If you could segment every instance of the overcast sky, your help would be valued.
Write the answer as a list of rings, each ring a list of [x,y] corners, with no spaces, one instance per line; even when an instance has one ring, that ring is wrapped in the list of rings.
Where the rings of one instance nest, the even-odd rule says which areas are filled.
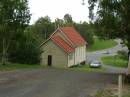
[[[57,18],[63,19],[64,15],[67,13],[71,15],[74,21],[78,22],[83,21],[87,21],[87,22],[89,21],[88,17],[89,13],[88,8],[87,0],[85,0],[86,5],[85,3],[84,7],[81,3],[82,3],[82,0],[29,0],[29,4],[30,10],[32,15],[31,24],[35,22],[39,17],[43,17],[47,15],[54,21]]]

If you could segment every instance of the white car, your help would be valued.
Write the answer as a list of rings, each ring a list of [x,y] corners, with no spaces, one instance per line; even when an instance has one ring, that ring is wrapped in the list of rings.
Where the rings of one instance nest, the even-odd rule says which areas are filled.
[[[92,61],[89,66],[91,67],[95,67],[96,68],[101,67],[101,62],[97,61]]]
[[[111,52],[107,50],[108,51],[103,51],[102,54],[109,54]]]

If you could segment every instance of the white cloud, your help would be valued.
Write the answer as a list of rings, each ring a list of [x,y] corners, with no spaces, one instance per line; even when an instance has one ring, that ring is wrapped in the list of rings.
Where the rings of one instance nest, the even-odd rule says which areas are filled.
[[[70,14],[73,18],[73,20],[77,22],[82,21],[88,21],[88,16],[89,12],[88,11],[88,7],[87,0],[85,1],[86,3],[86,5],[84,6],[81,4],[82,0],[29,0],[29,4],[30,10],[32,14],[31,24],[32,23],[34,23],[39,17],[43,16],[43,17],[47,15],[48,15],[54,22],[55,18],[60,18],[62,19],[66,13]]]

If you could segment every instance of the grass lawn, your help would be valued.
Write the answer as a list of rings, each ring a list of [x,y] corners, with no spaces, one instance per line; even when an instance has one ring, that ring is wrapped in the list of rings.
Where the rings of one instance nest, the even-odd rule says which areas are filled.
[[[129,94],[122,96],[125,97],[130,97],[130,92]]]
[[[6,65],[0,65],[0,71],[11,71],[23,69],[32,69],[43,68],[47,68],[49,67],[40,65],[34,64],[35,65],[26,64],[8,64]],[[81,66],[69,68],[57,67],[50,67],[53,68],[57,69],[70,70],[81,71],[94,72],[102,72],[106,70],[103,68],[91,68],[87,65],[81,65]]]
[[[109,65],[119,67],[127,67],[127,63],[129,63],[127,61],[114,56],[105,56],[107,57],[103,57],[101,58],[103,63],[107,65]]]
[[[101,67],[99,68],[90,68],[89,65],[83,65],[79,66],[70,68],[71,70],[80,71],[95,72],[104,72],[105,70],[106,69]]]
[[[113,47],[117,45],[118,43],[116,41],[112,40],[100,40],[96,38],[94,44],[87,48],[89,49],[86,50],[91,51],[101,50]]]
[[[44,66],[33,64],[35,65],[23,64],[9,64],[5,65],[0,65],[0,71],[9,71],[21,69],[30,69],[39,68],[43,68]]]
[[[94,96],[95,97],[118,97],[116,93],[115,95],[115,91],[111,90],[98,90]],[[130,97],[130,93],[125,93],[123,90],[123,96],[121,97]]]

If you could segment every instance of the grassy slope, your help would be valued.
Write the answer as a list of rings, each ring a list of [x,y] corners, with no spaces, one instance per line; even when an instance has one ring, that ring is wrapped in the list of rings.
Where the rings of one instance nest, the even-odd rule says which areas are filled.
[[[101,58],[104,64],[118,67],[127,67],[127,61],[119,58],[117,56],[117,58],[113,56],[106,56],[108,57],[103,57]]]
[[[113,47],[117,45],[118,43],[116,41],[112,40],[103,40],[95,39],[95,40],[94,44],[89,47],[88,46],[88,51],[92,51],[101,50]]]

